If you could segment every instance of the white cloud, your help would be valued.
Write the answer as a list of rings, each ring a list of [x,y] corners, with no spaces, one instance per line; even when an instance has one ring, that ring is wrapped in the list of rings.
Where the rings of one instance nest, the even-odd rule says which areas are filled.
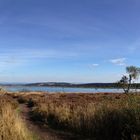
[[[118,58],[116,59],[111,59],[110,62],[116,65],[122,66],[126,65],[125,60],[126,62],[126,58]]]
[[[97,63],[91,65],[94,67],[100,66],[98,65],[100,64],[95,64]]]

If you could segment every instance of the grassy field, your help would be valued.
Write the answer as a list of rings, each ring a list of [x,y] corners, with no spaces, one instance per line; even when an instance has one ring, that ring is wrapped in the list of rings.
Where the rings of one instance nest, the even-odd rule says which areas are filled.
[[[80,136],[95,140],[140,140],[140,94],[128,94],[130,95],[122,94],[111,94],[107,93],[103,94],[76,94],[59,94],[33,95],[35,94],[29,95],[21,95],[23,96],[13,95],[15,99],[16,97],[20,103],[27,103],[28,107],[32,107],[32,111],[30,112],[30,116],[33,121],[39,121],[44,125],[48,125],[54,129],[57,129],[69,132],[71,132],[75,135],[76,134],[80,135]]]
[[[18,103],[8,96],[4,95],[0,95],[0,140],[35,140],[35,138],[33,136],[28,130],[25,124],[19,115],[18,110]]]

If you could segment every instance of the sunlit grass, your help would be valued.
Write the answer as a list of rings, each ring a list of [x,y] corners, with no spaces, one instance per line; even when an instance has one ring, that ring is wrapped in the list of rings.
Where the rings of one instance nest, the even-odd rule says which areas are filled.
[[[59,95],[49,96],[45,98],[38,97],[34,97],[33,100],[35,101],[36,105],[31,113],[31,116],[34,121],[41,121],[45,124],[47,124],[56,129],[60,129],[69,131],[83,136],[88,137],[99,140],[105,139],[108,140],[140,140],[140,96],[136,94],[124,95],[87,95],[72,95],[67,97],[67,95]]]
[[[6,96],[3,96],[3,94],[0,98],[0,140],[34,140],[33,136],[28,130],[25,124],[19,115],[17,109],[17,103],[13,101],[12,100],[12,99]]]

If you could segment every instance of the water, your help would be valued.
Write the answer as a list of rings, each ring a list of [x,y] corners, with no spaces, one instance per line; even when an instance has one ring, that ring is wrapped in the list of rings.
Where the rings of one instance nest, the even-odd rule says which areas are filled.
[[[69,87],[71,88],[57,87],[49,87],[45,86],[41,87],[37,86],[5,86],[4,89],[8,90],[6,91],[14,92],[18,92],[22,91],[27,92],[34,91],[49,92],[64,92],[69,93],[71,92],[76,93],[80,92],[81,93],[90,93],[105,92],[114,92],[118,93],[119,92],[124,92],[120,89],[110,89],[104,88],[106,89],[101,88],[95,89],[97,88],[75,88]]]

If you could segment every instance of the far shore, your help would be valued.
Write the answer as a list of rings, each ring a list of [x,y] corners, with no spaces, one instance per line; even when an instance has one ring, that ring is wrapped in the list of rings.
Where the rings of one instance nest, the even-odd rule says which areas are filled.
[[[86,93],[74,92],[50,92],[36,91],[35,91],[21,92],[23,91],[19,92],[3,92],[0,94],[6,94],[11,95],[9,94],[16,95],[26,95],[24,96],[29,95],[41,95],[45,96],[43,95],[57,94],[72,95],[76,94],[77,95],[113,95],[111,96],[116,95],[122,94],[121,95],[123,94],[125,95],[134,94],[140,94],[140,92],[135,92],[137,93],[134,92],[133,94],[133,92],[126,94],[122,92],[97,92],[93,93],[95,92],[91,93],[88,93],[84,92]]]

